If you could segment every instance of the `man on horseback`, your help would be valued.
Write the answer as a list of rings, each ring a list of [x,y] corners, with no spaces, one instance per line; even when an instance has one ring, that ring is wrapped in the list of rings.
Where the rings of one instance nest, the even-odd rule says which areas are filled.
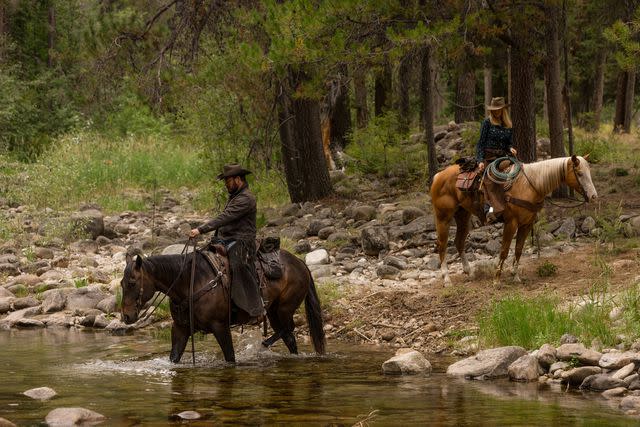
[[[490,115],[483,121],[479,138],[476,149],[476,159],[479,165],[479,171],[483,172],[486,166],[497,158],[509,155],[515,156],[518,152],[513,148],[512,138],[513,132],[511,119],[506,108],[510,104],[505,104],[504,97],[494,97],[487,109]],[[504,190],[501,185],[494,182],[490,179],[483,179],[483,185],[485,196],[485,212],[488,222],[494,222],[500,218],[504,207]]]
[[[213,219],[191,230],[189,234],[191,238],[212,231],[216,231],[211,243],[223,244],[227,252],[231,270],[231,296],[234,303],[251,317],[249,323],[259,322],[265,312],[255,269],[256,249],[256,197],[249,191],[246,175],[252,173],[237,164],[224,165],[222,173],[216,177],[220,180],[224,180],[229,196],[223,212]]]

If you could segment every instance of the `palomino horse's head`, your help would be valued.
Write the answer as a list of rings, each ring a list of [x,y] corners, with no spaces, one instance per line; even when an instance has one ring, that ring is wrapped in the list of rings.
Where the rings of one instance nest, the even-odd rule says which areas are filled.
[[[581,193],[585,198],[587,202],[592,202],[596,200],[597,196],[597,192],[592,181],[589,165],[587,160],[589,155],[588,154],[583,157],[572,155],[568,162],[566,180],[568,186]]]
[[[129,324],[136,322],[140,311],[144,305],[153,295],[155,291],[153,284],[153,279],[143,270],[143,260],[141,256],[136,256],[134,260],[131,255],[127,255],[126,260],[126,265],[121,283],[122,293],[121,313],[124,323]]]

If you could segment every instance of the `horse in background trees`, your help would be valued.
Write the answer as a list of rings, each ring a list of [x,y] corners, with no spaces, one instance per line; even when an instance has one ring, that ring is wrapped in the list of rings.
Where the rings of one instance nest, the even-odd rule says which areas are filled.
[[[522,170],[505,193],[506,204],[503,214],[504,223],[500,255],[495,279],[500,279],[504,262],[508,255],[511,242],[515,234],[516,239],[515,256],[513,266],[513,280],[519,283],[518,266],[525,241],[542,207],[546,196],[564,184],[581,193],[587,202],[595,201],[597,194],[591,178],[587,155],[583,157],[574,155],[570,157],[555,158],[530,164],[522,164]],[[470,275],[471,269],[465,251],[465,243],[469,230],[470,218],[473,213],[483,220],[482,203],[478,203],[471,192],[463,192],[456,187],[456,180],[460,170],[460,165],[452,165],[435,174],[430,191],[436,224],[437,238],[437,250],[440,260],[440,268],[446,285],[451,285],[446,258],[446,253],[450,221],[455,218],[456,224],[455,245],[460,256],[464,272]]]

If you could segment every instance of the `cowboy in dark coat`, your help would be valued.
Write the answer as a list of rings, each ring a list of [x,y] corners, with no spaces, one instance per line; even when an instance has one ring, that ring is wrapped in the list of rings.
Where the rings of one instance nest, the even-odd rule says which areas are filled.
[[[224,166],[223,172],[216,177],[224,182],[229,194],[229,198],[222,213],[213,219],[190,231],[190,237],[195,237],[201,234],[216,230],[213,241],[224,245],[228,254],[232,276],[231,293],[232,299],[237,306],[248,313],[255,321],[264,314],[264,309],[255,268],[256,246],[256,197],[249,191],[246,175],[252,173],[236,164]]]

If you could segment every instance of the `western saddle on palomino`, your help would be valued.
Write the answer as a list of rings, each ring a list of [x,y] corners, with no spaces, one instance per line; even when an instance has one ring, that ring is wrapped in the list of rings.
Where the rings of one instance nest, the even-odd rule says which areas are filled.
[[[280,237],[267,237],[263,239],[257,239],[256,243],[257,251],[255,265],[256,267],[257,279],[265,308],[270,304],[265,297],[269,280],[276,280],[282,277],[282,267],[280,259]],[[231,295],[230,288],[232,282],[231,277],[232,272],[230,268],[227,251],[224,244],[212,240],[200,251],[211,266],[221,277],[224,288],[228,291],[228,295]],[[239,324],[238,319],[238,308],[231,297],[230,300],[230,324],[233,325]],[[200,296],[199,293],[205,294],[209,289],[206,287],[193,297],[194,301]]]
[[[483,174],[478,169],[478,161],[472,157],[463,157],[454,162],[460,166],[460,172],[457,177],[456,183],[456,187],[472,198],[472,203],[475,214],[480,219],[483,224],[487,223],[486,212],[484,206],[486,202],[497,211],[502,212],[509,196],[505,196],[505,192],[509,189],[512,181],[506,182],[502,182],[491,175],[490,167],[486,167]],[[513,160],[502,157],[496,156],[488,159],[494,161],[497,159],[501,159],[499,164],[495,166],[498,171],[506,171],[512,166]]]

